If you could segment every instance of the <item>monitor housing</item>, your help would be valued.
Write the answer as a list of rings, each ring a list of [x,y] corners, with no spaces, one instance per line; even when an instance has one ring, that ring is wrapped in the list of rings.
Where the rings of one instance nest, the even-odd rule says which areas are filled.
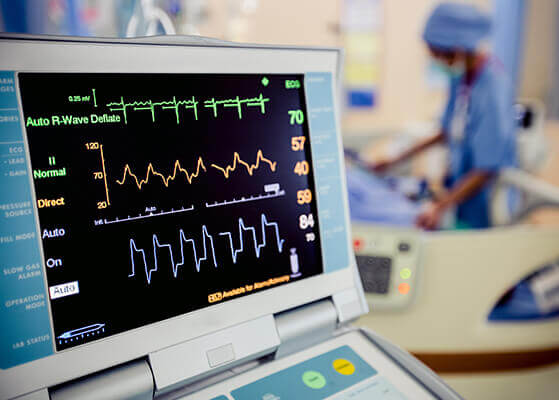
[[[3,297],[0,319],[7,330],[1,337],[0,398],[9,398],[49,387],[147,356],[159,390],[166,390],[184,381],[217,371],[222,364],[250,359],[276,351],[280,345],[274,315],[330,297],[336,308],[340,325],[367,311],[351,248],[338,108],[341,58],[340,49],[240,45],[188,38],[125,40],[26,37],[9,35],[0,39],[1,153],[8,163],[3,166],[6,191],[1,195],[3,252],[7,255],[0,287]],[[222,358],[231,344],[235,359]],[[180,364],[184,356],[191,358],[190,367]]]

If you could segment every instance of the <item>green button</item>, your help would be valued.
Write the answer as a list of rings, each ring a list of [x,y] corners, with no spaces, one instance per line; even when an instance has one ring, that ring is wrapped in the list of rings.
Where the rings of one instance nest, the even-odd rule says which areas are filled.
[[[326,380],[322,374],[318,372],[314,371],[307,371],[302,375],[302,379],[304,383],[304,384],[313,389],[319,389],[323,388],[326,384]]]
[[[411,277],[412,273],[412,272],[409,268],[405,268],[400,271],[400,275],[402,279],[409,279]]]

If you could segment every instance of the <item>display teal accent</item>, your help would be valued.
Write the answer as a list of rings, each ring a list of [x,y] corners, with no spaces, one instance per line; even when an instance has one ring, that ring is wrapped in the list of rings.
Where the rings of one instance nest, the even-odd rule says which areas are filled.
[[[377,374],[376,370],[367,363],[352,349],[346,345],[295,365],[232,391],[231,394],[235,400],[259,400],[292,399],[319,400],[333,395]],[[302,376],[311,370],[323,376],[326,381],[325,385],[315,385],[321,388],[313,388],[304,383]],[[336,371],[333,366],[333,362],[339,359],[347,360],[354,365],[355,371],[349,375],[345,375]]]
[[[53,343],[48,306],[48,296],[44,282],[44,273],[36,222],[36,211],[30,185],[30,171],[24,145],[19,115],[14,72],[0,71],[0,188],[0,295],[0,362],[0,369],[5,369],[53,354]]]
[[[349,266],[348,233],[348,223],[345,217],[344,205],[346,193],[342,186],[342,177],[340,168],[342,164],[341,155],[341,142],[337,130],[333,90],[332,73],[313,72],[305,74],[305,89],[310,135],[313,169],[316,183],[317,201],[324,262],[324,271],[327,273],[339,270]]]
[[[229,400],[226,396],[222,395],[217,397],[216,397],[210,400]]]

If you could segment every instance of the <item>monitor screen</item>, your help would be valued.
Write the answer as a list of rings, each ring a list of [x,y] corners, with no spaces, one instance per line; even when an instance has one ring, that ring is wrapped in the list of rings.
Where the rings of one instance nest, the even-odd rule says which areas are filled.
[[[227,74],[19,73],[18,80],[38,214],[56,349],[61,350],[233,299],[322,273],[323,268],[303,74]]]

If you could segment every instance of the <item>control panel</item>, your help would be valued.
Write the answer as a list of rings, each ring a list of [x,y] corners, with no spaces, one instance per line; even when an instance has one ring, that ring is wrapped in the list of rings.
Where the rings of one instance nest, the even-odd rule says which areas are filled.
[[[294,399],[317,400],[327,399],[344,400],[413,400],[434,399],[433,395],[404,370],[397,366],[386,354],[359,331],[353,331],[320,344],[283,358],[262,365],[256,368],[237,375],[232,378],[185,397],[181,400],[281,400]]]
[[[408,229],[402,229],[353,223],[352,230],[353,244],[358,268],[367,299],[372,309],[391,309],[405,307],[411,302],[416,291],[421,260],[419,235],[416,231]]]

